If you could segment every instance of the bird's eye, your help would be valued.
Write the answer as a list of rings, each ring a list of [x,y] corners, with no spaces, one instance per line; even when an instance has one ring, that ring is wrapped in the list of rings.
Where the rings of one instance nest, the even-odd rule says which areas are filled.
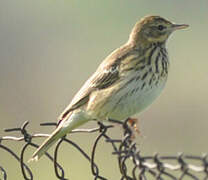
[[[160,25],[158,26],[158,30],[162,31],[163,30],[167,27],[164,27],[166,26]]]

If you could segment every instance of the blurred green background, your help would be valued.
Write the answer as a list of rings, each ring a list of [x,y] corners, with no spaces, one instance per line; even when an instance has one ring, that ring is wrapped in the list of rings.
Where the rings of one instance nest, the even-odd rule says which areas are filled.
[[[103,59],[113,50],[126,42],[132,27],[139,19],[146,15],[160,15],[178,23],[186,23],[190,25],[189,29],[177,32],[168,40],[168,47],[171,64],[171,69],[167,85],[162,95],[149,109],[139,116],[142,133],[144,137],[138,140],[142,153],[150,155],[156,152],[167,155],[174,154],[181,152],[200,155],[208,150],[207,138],[208,134],[208,93],[208,51],[207,47],[208,40],[207,36],[208,30],[208,0],[186,0],[182,1],[160,0],[151,1],[145,0],[81,0],[9,0],[0,2],[0,113],[1,119],[0,136],[7,135],[3,132],[4,128],[20,126],[26,120],[30,121],[29,130],[35,133],[40,132],[49,133],[53,129],[39,126],[40,122],[56,121],[57,117],[62,111],[88,77],[92,74]],[[59,159],[65,168],[66,176],[73,180],[82,179],[88,180],[92,179],[89,163],[75,150],[68,145],[62,145]],[[109,145],[101,142],[95,160],[100,164],[101,174],[111,180],[120,178],[116,162],[116,158],[111,155],[112,150]],[[55,180],[53,165],[44,157],[39,162],[30,164],[34,174],[34,179],[42,180],[46,179]],[[0,149],[0,163],[8,172],[8,179],[23,179],[18,164],[6,153]],[[95,135],[71,135],[71,139],[80,144],[89,154]],[[11,147],[21,150],[21,143],[7,143]],[[25,160],[29,159],[34,149],[27,150]],[[121,130],[118,128],[113,131],[114,135],[120,136]],[[87,127],[95,127],[96,123],[90,123]],[[38,144],[43,140],[37,140]]]

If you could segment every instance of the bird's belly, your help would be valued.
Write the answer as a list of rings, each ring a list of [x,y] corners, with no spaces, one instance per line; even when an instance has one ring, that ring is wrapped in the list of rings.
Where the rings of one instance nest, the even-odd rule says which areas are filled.
[[[128,86],[119,93],[123,95],[113,97],[113,101],[115,102],[114,107],[113,107],[108,115],[109,117],[110,118],[118,120],[123,120],[137,113],[141,112],[149,106],[161,93],[164,88],[167,79],[163,79],[161,82],[151,86],[148,85],[142,88],[143,84],[138,84],[138,82],[132,83],[132,84]]]

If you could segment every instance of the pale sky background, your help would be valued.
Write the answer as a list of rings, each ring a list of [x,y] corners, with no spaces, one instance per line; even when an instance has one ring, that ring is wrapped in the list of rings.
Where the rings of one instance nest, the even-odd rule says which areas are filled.
[[[114,49],[125,43],[134,24],[142,17],[148,15],[160,15],[176,23],[186,23],[190,25],[189,29],[176,32],[171,37],[167,43],[171,64],[171,68],[167,85],[159,99],[146,111],[140,115],[140,126],[144,138],[138,140],[142,153],[150,155],[156,152],[167,155],[175,155],[179,152],[198,155],[207,152],[208,148],[207,138],[208,134],[208,93],[208,45],[208,0],[174,0],[104,0],[32,0],[1,0],[0,5],[0,112],[1,119],[0,136],[5,135],[3,128],[15,127],[19,126],[26,120],[30,120],[29,131],[34,132],[50,133],[52,129],[39,127],[40,122],[56,121],[56,119],[85,81],[95,70],[102,60]],[[65,168],[67,177],[74,180],[79,179],[92,179],[90,167],[87,161],[82,158],[79,153],[69,146],[64,144],[59,158]],[[119,179],[119,173],[117,169],[116,158],[111,155],[112,150],[109,145],[101,143],[98,149],[96,160],[100,167],[102,175],[110,179]],[[48,179],[55,180],[53,165],[45,158],[38,162],[30,164],[34,174],[34,178],[39,180]],[[0,149],[0,165],[8,169],[8,179],[23,179],[18,164],[7,154]],[[72,135],[73,140],[82,146],[86,151],[90,152],[95,135]],[[20,143],[8,143],[13,147],[20,150]],[[121,131],[116,128],[114,135],[120,135]],[[26,161],[34,149],[27,153]],[[97,124],[90,124],[91,128]]]

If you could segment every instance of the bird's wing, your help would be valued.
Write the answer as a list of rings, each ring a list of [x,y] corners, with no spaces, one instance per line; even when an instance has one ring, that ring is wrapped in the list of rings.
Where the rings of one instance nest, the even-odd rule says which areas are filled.
[[[129,51],[129,47],[127,46],[123,46],[112,53],[104,60],[98,68],[96,72],[89,78],[80,90],[75,96],[72,101],[63,112],[59,117],[59,121],[63,120],[70,112],[82,106],[88,102],[89,100],[90,94],[95,90],[104,89],[109,87],[119,80],[119,67],[121,63],[122,59],[124,59],[128,53]]]

